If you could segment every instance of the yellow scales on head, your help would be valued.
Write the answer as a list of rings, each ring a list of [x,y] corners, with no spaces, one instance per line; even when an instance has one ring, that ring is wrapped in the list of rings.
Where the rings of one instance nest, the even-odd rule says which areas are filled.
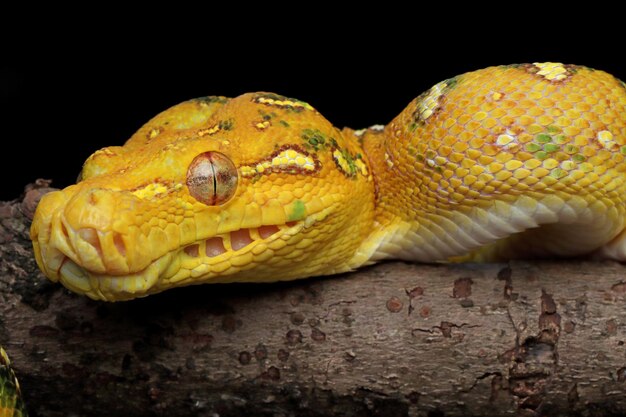
[[[626,87],[611,75],[579,66],[543,63],[486,68],[441,82],[417,98],[385,128],[339,131],[306,103],[269,93],[246,94],[233,99],[213,97],[182,102],[152,119],[123,146],[100,149],[85,162],[80,183],[43,197],[31,229],[38,263],[48,277],[90,297],[111,300],[129,299],[178,286],[208,282],[274,281],[337,273],[390,257],[416,261],[478,260],[595,253],[603,258],[626,259],[622,235],[625,223]]]
[[[171,287],[202,282],[270,281],[346,271],[356,266],[352,260],[358,247],[366,238],[373,220],[373,183],[356,142],[349,140],[307,104],[271,94],[245,94],[233,100],[219,97],[202,98],[182,103],[157,116],[143,127],[122,147],[110,147],[96,152],[85,163],[79,183],[64,190],[47,195],[40,203],[32,231],[38,262],[50,278],[91,297],[117,300],[160,291]]]

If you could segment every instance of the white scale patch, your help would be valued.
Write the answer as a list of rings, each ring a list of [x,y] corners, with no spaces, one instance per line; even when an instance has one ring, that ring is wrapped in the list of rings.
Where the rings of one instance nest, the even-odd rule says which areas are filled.
[[[504,134],[500,134],[496,139],[496,144],[504,149],[511,150],[519,147],[519,143],[517,137],[514,133],[507,129],[507,130]]]
[[[361,129],[354,131],[354,135],[358,137],[362,137],[368,130],[371,130],[375,132],[380,132],[384,131],[385,127],[385,125],[378,124],[374,125],[373,125],[368,128]]]
[[[354,135],[358,137],[362,137],[364,135],[367,130],[368,129],[359,129],[354,132]]]
[[[542,76],[548,80],[552,81],[554,80],[559,81],[567,78],[569,74],[566,68],[560,63],[544,62],[546,63],[534,63],[533,65],[540,70],[536,73]]]
[[[394,165],[394,163],[390,156],[386,151],[384,155],[385,161],[389,169],[392,169]]]
[[[167,186],[161,183],[151,183],[147,185],[132,191],[132,194],[139,198],[144,199],[151,199],[168,193],[171,189]],[[172,189],[177,190],[182,187],[182,184],[176,184]]]
[[[514,137],[508,134],[502,134],[497,137],[496,144],[503,147],[507,147],[509,144],[515,140]]]
[[[610,131],[606,130],[605,130],[598,132],[597,137],[598,142],[605,148],[610,150],[618,146],[617,142],[614,139],[613,135]]]
[[[295,168],[312,172],[317,169],[315,161],[311,156],[304,154],[293,149],[285,149],[270,159],[260,162],[255,165],[242,166],[240,169],[243,177],[251,177],[269,171],[281,171]]]
[[[439,104],[439,99],[444,93],[447,84],[444,80],[431,88],[426,95],[418,104],[418,109],[419,119],[423,121],[427,120],[435,111]]]

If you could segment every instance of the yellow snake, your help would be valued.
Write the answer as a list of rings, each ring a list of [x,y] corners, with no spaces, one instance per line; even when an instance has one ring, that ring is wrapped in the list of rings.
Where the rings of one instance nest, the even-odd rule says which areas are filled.
[[[2,347],[0,347],[0,417],[26,417],[27,413],[20,395],[20,389],[19,384],[12,369],[11,370],[9,358]]]
[[[235,98],[207,97],[183,102],[154,117],[121,146],[103,148],[87,158],[78,183],[45,196],[38,206],[31,232],[37,263],[49,278],[92,298],[112,301],[125,300],[195,283],[265,282],[341,273],[388,258],[415,261],[482,261],[517,258],[585,255],[621,260],[626,259],[625,220],[626,86],[608,73],[580,66],[549,63],[489,67],[442,81],[415,99],[390,124],[362,130],[338,129],[307,103],[270,93],[250,93]]]
[[[307,103],[269,93],[245,94],[237,98],[207,97],[183,102],[154,117],[123,145],[99,150],[86,160],[78,184],[46,195],[38,206],[31,232],[37,263],[49,278],[92,298],[112,301],[129,299],[184,285],[216,282],[288,280],[344,272],[385,259],[397,258],[412,261],[473,261],[591,254],[599,258],[626,260],[625,214],[626,168],[626,85],[605,72],[553,62],[493,67],[465,74],[440,82],[411,102],[390,124],[357,131],[336,128]],[[0,347],[0,417],[26,416],[18,385],[5,352]]]

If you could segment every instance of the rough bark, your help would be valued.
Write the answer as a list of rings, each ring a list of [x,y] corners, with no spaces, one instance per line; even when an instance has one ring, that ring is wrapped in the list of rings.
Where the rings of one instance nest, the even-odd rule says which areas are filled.
[[[29,218],[46,184],[30,187],[23,200],[0,204],[0,341],[12,358],[33,416],[190,416],[423,416],[560,415],[601,416],[626,414],[626,271],[621,264],[574,261],[471,265],[419,265],[387,263],[342,276],[266,285],[233,285],[189,287],[130,302],[112,304],[90,301],[46,281],[35,266],[28,238]]]

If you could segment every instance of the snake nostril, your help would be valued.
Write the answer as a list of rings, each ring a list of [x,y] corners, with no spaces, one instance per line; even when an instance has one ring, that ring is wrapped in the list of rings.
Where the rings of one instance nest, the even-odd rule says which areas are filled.
[[[82,228],[78,230],[78,234],[81,238],[83,240],[88,243],[95,248],[99,256],[102,256],[102,249],[100,241],[98,234],[96,230],[92,228]]]
[[[126,246],[124,241],[122,235],[118,233],[114,233],[113,238],[113,242],[117,250],[122,257],[126,257]]]

